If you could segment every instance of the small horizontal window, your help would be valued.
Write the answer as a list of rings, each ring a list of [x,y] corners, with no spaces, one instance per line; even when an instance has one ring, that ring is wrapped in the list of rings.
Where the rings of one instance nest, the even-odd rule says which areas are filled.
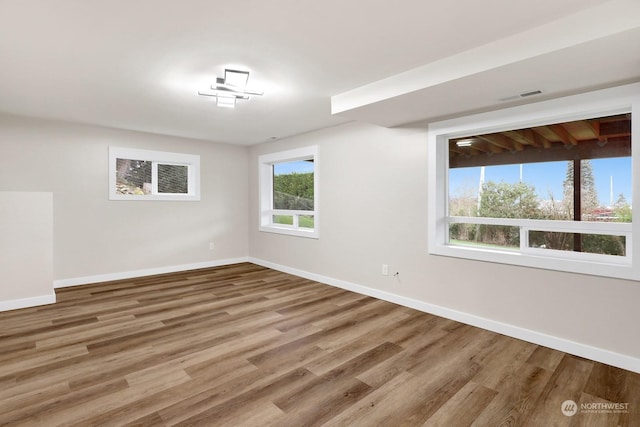
[[[111,200],[175,200],[196,201],[200,199],[199,186],[199,156],[184,154],[122,148],[110,147],[109,152],[109,194]]]
[[[528,247],[533,248],[575,252],[579,246],[579,252],[605,255],[626,256],[626,237],[618,235],[600,234],[572,233],[553,231],[536,231],[530,230],[528,236]]]

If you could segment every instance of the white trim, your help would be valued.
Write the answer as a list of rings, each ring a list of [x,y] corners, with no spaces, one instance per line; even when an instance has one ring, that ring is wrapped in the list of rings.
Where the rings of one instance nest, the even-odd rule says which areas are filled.
[[[205,268],[216,267],[241,263],[248,262],[248,257],[239,257],[235,258],[225,259],[188,264],[153,268],[115,273],[87,276],[74,278],[54,280],[53,284],[54,288],[60,288],[90,284],[118,280],[128,279],[153,275],[178,272]]]
[[[55,293],[47,295],[43,295],[35,297],[24,298],[12,300],[0,301],[0,312],[18,309],[33,307],[43,305],[53,304],[56,303],[56,297]]]
[[[447,223],[487,224],[485,225],[502,225],[526,228],[539,231],[556,231],[577,232],[593,234],[609,234],[624,235],[632,231],[632,223],[614,222],[586,221],[548,220],[524,219],[504,218],[452,216],[447,218]]]
[[[564,352],[638,373],[640,373],[640,358],[637,358],[539,332],[467,313],[413,299],[392,293],[321,275],[281,265],[260,259],[249,257],[249,262],[279,271],[376,298],[463,323]]]
[[[635,246],[640,244],[640,239],[631,239],[640,233],[640,221],[635,221],[623,233],[627,239],[626,256],[594,259],[592,255],[580,254],[574,256],[563,251],[496,251],[458,246],[448,244],[448,223],[458,221],[448,215],[448,170],[447,141],[451,138],[537,126],[547,124],[619,114],[631,111],[633,115],[640,115],[640,82],[597,91],[458,118],[428,124],[428,250],[430,254],[529,267],[635,280],[640,280],[640,256],[633,255],[640,252]],[[640,140],[640,120],[632,120],[632,152],[635,152]],[[640,186],[632,185],[633,205],[640,211]],[[640,155],[633,155],[632,160],[632,183],[640,168]],[[578,226],[590,231],[601,226],[589,222]]]
[[[260,160],[260,163],[274,164],[276,163],[297,161],[298,160],[306,160],[317,155],[317,146],[313,145],[315,146],[311,146],[265,154],[259,156]]]

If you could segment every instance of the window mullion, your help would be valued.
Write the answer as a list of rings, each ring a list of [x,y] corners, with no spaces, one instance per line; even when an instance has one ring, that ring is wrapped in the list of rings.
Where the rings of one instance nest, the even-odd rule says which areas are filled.
[[[152,165],[152,178],[151,187],[152,195],[158,195],[158,162],[153,160]]]
[[[582,170],[581,165],[582,161],[579,159],[573,159],[573,199],[574,221],[578,222],[582,220],[582,199],[581,195],[582,191],[582,185],[581,174]],[[582,235],[578,233],[574,233],[573,244],[573,250],[577,252],[582,252]]]
[[[520,250],[522,251],[526,251],[526,250],[529,246],[529,228],[524,226],[520,226]]]

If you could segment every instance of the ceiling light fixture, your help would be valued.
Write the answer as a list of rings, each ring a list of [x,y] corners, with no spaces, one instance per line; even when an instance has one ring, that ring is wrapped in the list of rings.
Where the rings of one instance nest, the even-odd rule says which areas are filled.
[[[235,108],[236,100],[236,98],[232,96],[231,97],[225,96],[217,96],[216,102],[217,106],[225,108]]]
[[[249,76],[249,72],[229,69],[225,69],[224,78],[216,77],[216,84],[211,86],[210,90],[198,91],[198,95],[216,97],[216,103],[219,107],[234,108],[238,99],[246,100],[250,99],[250,95],[262,96],[264,92],[248,89],[247,87]]]
[[[473,139],[463,139],[456,141],[456,145],[459,147],[468,147],[472,145],[474,141]]]

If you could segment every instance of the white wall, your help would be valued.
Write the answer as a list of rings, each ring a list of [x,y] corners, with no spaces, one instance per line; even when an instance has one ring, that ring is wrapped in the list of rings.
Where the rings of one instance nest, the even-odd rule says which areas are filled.
[[[49,192],[53,194],[53,278],[58,281],[118,273],[251,257],[263,261],[362,286],[373,293],[377,292],[493,322],[548,335],[569,342],[640,360],[640,341],[636,337],[635,326],[640,324],[640,283],[628,281],[427,255],[427,161],[426,128],[385,128],[353,123],[252,147],[243,147],[80,125],[0,115],[0,191]],[[318,240],[258,232],[257,158],[261,154],[314,144],[319,146],[321,230]],[[125,202],[108,200],[108,145],[196,154],[201,156],[202,200],[198,202]],[[399,272],[399,279],[379,274],[383,263],[389,264],[390,273]],[[214,252],[207,249],[210,241],[217,243]]]
[[[463,312],[467,319],[477,317],[495,325],[507,325],[521,331],[532,331],[539,338],[547,334],[570,346],[573,341],[583,350],[595,347],[599,356],[613,351],[610,363],[619,355],[630,357],[632,364],[640,361],[640,345],[635,328],[640,322],[640,283],[630,281],[427,255],[427,161],[426,128],[385,129],[369,125],[352,123],[279,141],[252,147],[250,151],[250,256],[255,259],[367,287],[373,293],[388,292],[398,297],[444,308],[451,312]],[[321,182],[319,207],[322,223],[318,240],[258,232],[257,155],[312,144],[319,144]],[[382,263],[388,264],[390,273],[399,272],[399,279],[381,275]]]
[[[53,288],[53,206],[51,193],[29,192],[0,192],[0,311],[56,302]]]
[[[247,148],[230,145],[74,124],[0,115],[0,191],[52,192],[53,196],[53,279],[59,281],[80,278],[89,278],[137,271],[227,260],[246,256],[248,252]],[[150,201],[108,201],[108,149],[110,145],[201,155],[201,202]],[[215,250],[209,251],[209,241],[215,242]]]

